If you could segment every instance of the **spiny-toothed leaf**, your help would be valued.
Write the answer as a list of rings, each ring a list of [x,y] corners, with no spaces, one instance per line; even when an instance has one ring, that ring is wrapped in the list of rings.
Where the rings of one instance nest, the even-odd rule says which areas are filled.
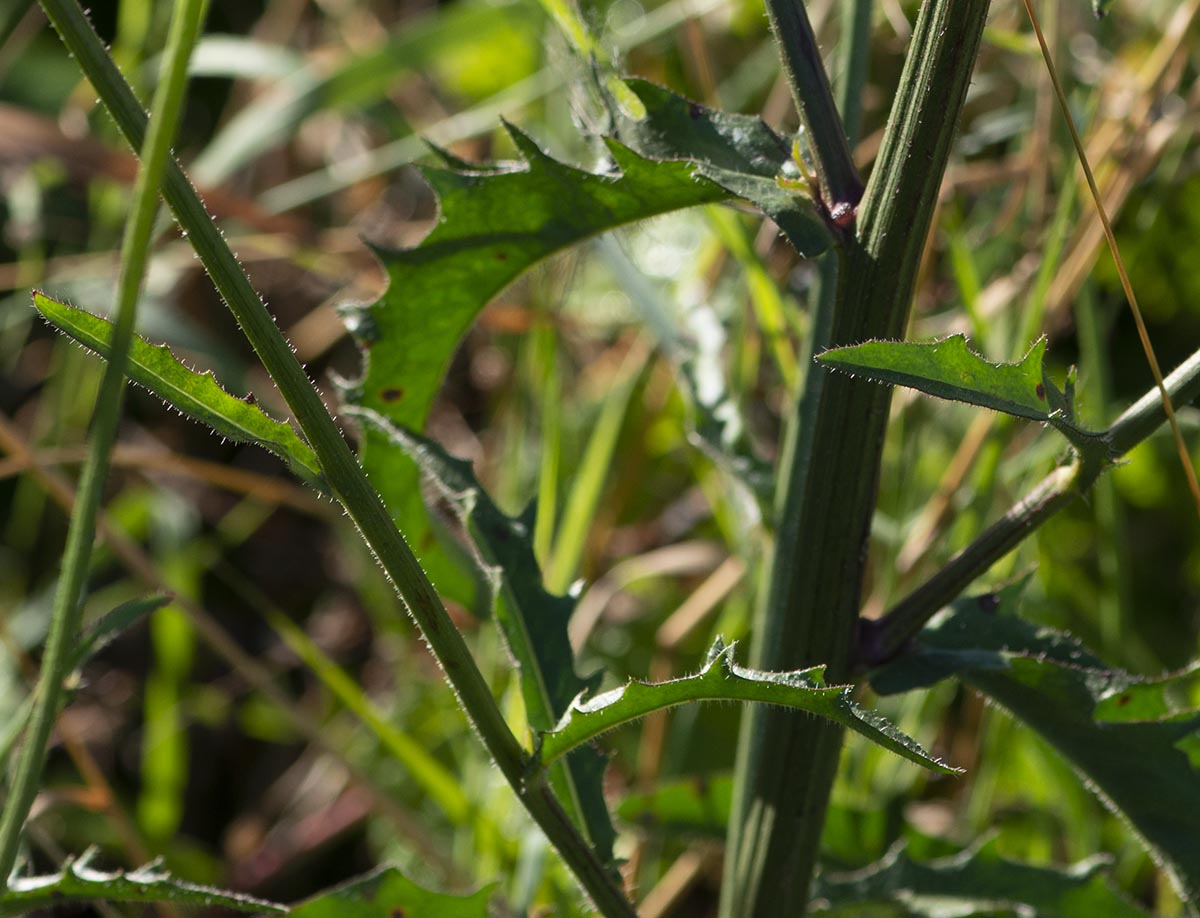
[[[219,907],[245,912],[287,913],[288,909],[273,903],[241,894],[189,883],[175,878],[153,863],[132,871],[105,872],[94,869],[91,864],[96,852],[90,850],[77,859],[68,859],[60,872],[54,874],[11,878],[7,889],[0,887],[0,918],[25,914],[41,909],[53,909],[70,902],[102,901],[147,903],[162,902],[208,908]]]
[[[1200,755],[1200,705],[1196,690],[1198,666],[1158,679],[1142,678],[1104,664],[1070,636],[1029,624],[1014,615],[1020,587],[1010,587],[997,594],[961,599],[932,619],[901,658],[872,673],[871,681],[880,693],[904,691],[953,675],[992,698],[1064,756],[1103,803],[1127,821],[1169,873],[1186,900],[1200,905]]]
[[[207,425],[219,434],[235,441],[256,444],[274,453],[286,461],[293,472],[313,484],[320,484],[322,478],[315,454],[289,424],[270,418],[255,404],[232,396],[221,387],[210,373],[201,373],[185,367],[165,345],[152,345],[137,337],[133,341],[126,373],[131,380],[149,390],[186,415]],[[107,320],[34,292],[35,306],[50,323],[105,359],[109,356],[113,327]]]
[[[469,896],[458,896],[427,890],[414,883],[396,868],[385,868],[321,894],[293,907],[288,914],[294,918],[429,918],[487,918],[489,901],[494,886],[488,886]]]
[[[617,138],[644,157],[693,163],[696,171],[734,195],[755,205],[773,220],[801,256],[813,258],[828,248],[833,240],[811,198],[780,187],[780,177],[799,177],[792,156],[792,144],[770,128],[760,117],[722,112],[696,103],[647,81],[632,79],[625,82],[640,99],[645,109],[643,117],[633,118],[618,105],[611,105]]]
[[[610,730],[654,712],[687,703],[742,701],[769,704],[811,713],[840,723],[890,751],[935,771],[950,774],[959,773],[929,754],[882,716],[851,701],[852,685],[826,686],[823,680],[824,666],[790,672],[761,672],[740,667],[733,659],[734,644],[724,646],[719,638],[710,650],[704,667],[697,674],[659,683],[645,683],[633,680],[621,687],[588,699],[578,698],[552,732],[542,735],[538,759],[543,765]]]
[[[816,881],[813,915],[856,917],[866,915],[881,918],[969,918],[986,915],[990,918],[1075,918],[1079,916],[1104,916],[1108,918],[1136,918],[1147,915],[1113,889],[1104,875],[1105,859],[1095,858],[1061,869],[1019,863],[999,857],[994,840],[951,857],[917,864],[908,855],[902,845],[892,849],[879,863],[849,874],[824,874]]]
[[[691,164],[646,160],[615,141],[607,146],[617,169],[595,174],[571,167],[548,156],[527,136],[511,126],[508,130],[525,161],[474,170],[427,168],[422,172],[438,197],[439,221],[418,246],[402,251],[377,251],[391,279],[388,289],[376,304],[347,312],[348,325],[365,350],[365,373],[344,393],[347,403],[375,411],[397,426],[420,430],[460,340],[490,300],[536,262],[586,239],[625,224],[683,208],[724,200],[730,194],[699,175]],[[416,467],[381,432],[365,430],[360,454],[365,468],[440,590],[462,578],[439,557],[426,512],[420,500]]]
[[[392,426],[376,413],[353,408],[349,413],[388,438],[389,442],[409,455],[435,484],[444,500],[453,508],[471,536],[491,588],[495,614],[517,666],[528,722],[533,731],[551,730],[580,693],[595,688],[597,679],[582,679],[576,672],[566,626],[576,603],[573,597],[552,595],[545,589],[532,544],[533,522],[531,513],[515,519],[503,513],[480,485],[469,462],[450,456],[436,443],[417,434]],[[603,795],[602,782],[606,759],[590,747],[568,757],[565,772],[551,777],[572,811],[581,821],[590,840],[606,862],[611,861],[615,834]]]
[[[1070,396],[1073,391],[1073,378],[1069,380],[1067,393],[1060,392],[1048,377],[1044,364],[1047,342],[1044,337],[1035,342],[1021,362],[994,364],[971,350],[965,337],[957,334],[934,342],[870,341],[861,344],[831,349],[815,357],[822,365],[879,382],[913,388],[930,395],[984,407],[1031,420],[1052,424],[1087,458],[1094,460],[1099,468],[1116,458],[1104,434],[1089,431],[1075,424]]]
[[[147,615],[168,604],[171,600],[171,596],[152,596],[131,600],[121,604],[88,626],[74,650],[70,669],[77,669],[92,656],[113,641],[125,630]]]

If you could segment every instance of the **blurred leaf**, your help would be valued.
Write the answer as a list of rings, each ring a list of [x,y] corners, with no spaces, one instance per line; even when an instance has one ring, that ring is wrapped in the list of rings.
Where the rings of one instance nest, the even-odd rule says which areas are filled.
[[[607,146],[620,172],[593,174],[562,164],[542,152],[526,135],[509,126],[511,137],[527,161],[464,171],[465,164],[451,159],[452,169],[425,169],[423,173],[439,198],[440,220],[424,240],[412,250],[378,252],[390,276],[390,287],[377,304],[350,312],[347,322],[367,353],[364,376],[345,394],[349,404],[372,410],[394,425],[420,430],[459,342],[489,301],[533,264],[580,241],[626,223],[727,197],[725,191],[697,176],[690,164],[649,162],[613,141]],[[429,564],[434,544],[428,518],[420,500],[416,466],[380,431],[370,426],[364,433],[361,455],[366,470],[422,561]],[[429,571],[438,589],[447,590],[456,578]]]
[[[475,91],[498,82],[510,82],[525,75],[535,60],[520,60],[522,50],[536,48],[536,33],[544,19],[536,5],[520,0],[456,4],[433,15],[411,18],[376,48],[346,55],[345,60],[331,69],[324,60],[300,66],[239,111],[219,132],[192,165],[193,178],[206,185],[218,185],[253,158],[293,139],[301,122],[318,112],[362,109],[387,100],[403,76],[437,67]],[[490,49],[508,52],[507,68],[494,68],[484,77],[450,73],[449,61],[475,55],[476,60]]]
[[[642,156],[660,160],[684,161],[693,164],[696,171],[734,195],[754,204],[772,219],[803,258],[813,258],[828,248],[832,240],[813,202],[807,196],[790,192],[779,185],[779,177],[799,179],[790,142],[774,132],[761,118],[713,110],[641,79],[626,81],[645,108],[636,118],[614,102],[611,106],[616,127],[615,136]]]
[[[385,868],[317,896],[292,908],[289,913],[294,918],[408,918],[487,918],[492,887],[486,887],[471,895],[462,897],[430,891],[416,885],[395,868]]]
[[[550,594],[545,588],[532,543],[534,524],[532,511],[514,519],[501,512],[477,480],[469,462],[448,455],[438,444],[415,433],[394,427],[374,412],[352,409],[350,414],[363,420],[416,461],[468,530],[490,587],[495,613],[517,667],[529,726],[537,732],[551,729],[581,692],[594,689],[599,678],[583,679],[576,672],[566,626],[577,601],[573,597]],[[567,758],[566,773],[551,777],[569,811],[575,815],[603,860],[611,863],[615,835],[603,793],[602,782],[606,759],[589,747]]]
[[[893,849],[881,862],[851,874],[821,875],[816,884],[813,914],[859,918],[866,915],[882,918],[970,918],[976,916],[1023,918],[1076,918],[1080,916],[1104,916],[1108,918],[1134,918],[1147,914],[1116,893],[1103,875],[1104,860],[1096,858],[1061,869],[1027,865],[1003,859],[997,854],[994,841],[952,857],[924,863],[912,862],[901,845]]]
[[[1083,453],[1104,462],[1115,458],[1104,434],[1088,431],[1075,425],[1073,417],[1073,377],[1069,377],[1066,392],[1059,391],[1049,378],[1044,363],[1047,338],[1039,338],[1020,362],[994,364],[972,351],[963,335],[955,335],[933,342],[876,341],[828,350],[815,358],[825,366],[887,384],[906,386],[940,398],[968,403],[1019,417],[1051,424],[1058,429]]]
[[[725,646],[719,638],[712,647],[699,674],[652,684],[633,680],[619,688],[588,699],[578,698],[553,731],[543,735],[539,750],[540,762],[546,763],[616,727],[657,711],[683,704],[710,701],[748,701],[793,708],[833,720],[897,754],[934,771],[953,775],[959,771],[935,759],[882,716],[851,701],[852,685],[825,686],[823,665],[792,672],[768,673],[743,668],[732,661],[736,643]]]
[[[648,792],[627,794],[615,811],[621,819],[647,830],[686,833],[724,839],[730,817],[732,798],[732,778],[727,773],[713,776],[698,776],[662,782]]]
[[[77,669],[92,656],[117,638],[121,633],[150,613],[168,604],[172,598],[168,596],[153,596],[131,600],[118,606],[88,626],[76,647],[70,669]]]
[[[926,686],[952,674],[987,695],[1036,732],[1070,762],[1106,806],[1124,816],[1170,874],[1187,899],[1200,902],[1200,779],[1195,755],[1200,713],[1195,694],[1196,666],[1162,679],[1145,679],[1105,665],[1068,635],[1031,625],[1012,614],[1020,592],[1019,584],[996,594],[962,599],[933,618],[902,657],[876,671],[871,678],[876,690],[885,694]]]
[[[210,373],[200,373],[184,366],[165,345],[152,345],[135,336],[127,370],[128,377],[166,401],[182,413],[207,425],[219,434],[235,441],[256,444],[276,454],[286,462],[294,473],[315,486],[322,480],[319,465],[314,453],[289,424],[269,418],[254,402],[236,398],[225,391]],[[108,358],[113,325],[106,320],[35,292],[35,306],[49,322],[100,356]]]
[[[154,862],[136,870],[107,873],[93,869],[90,865],[96,851],[90,848],[83,856],[67,861],[59,873],[33,877],[13,877],[6,890],[0,887],[0,917],[20,915],[39,909],[52,909],[71,901],[165,902],[206,908],[221,907],[244,912],[286,913],[287,909],[273,903],[241,894],[193,884],[173,878]]]

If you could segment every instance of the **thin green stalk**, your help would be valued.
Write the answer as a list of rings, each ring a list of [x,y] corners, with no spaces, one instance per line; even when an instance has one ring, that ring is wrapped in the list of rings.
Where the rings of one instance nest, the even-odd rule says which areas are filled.
[[[12,0],[0,14],[0,47],[8,40],[34,4],[34,0]]]
[[[841,0],[842,36],[838,46],[841,53],[839,72],[835,85],[842,121],[848,142],[852,147],[860,139],[863,108],[863,91],[867,81],[870,56],[870,39],[874,0]]]
[[[898,653],[932,616],[954,599],[979,576],[1094,483],[1098,470],[1087,471],[1072,464],[1058,468],[933,576],[876,621],[859,623],[858,663],[868,666],[880,664]],[[1168,421],[1160,389],[1149,390],[1105,431],[1115,454],[1122,456]],[[1166,391],[1174,404],[1186,404],[1200,396],[1200,349],[1164,379]]]
[[[634,915],[617,879],[598,858],[545,785],[526,781],[526,754],[508,726],[463,639],[326,408],[323,401],[232,253],[178,164],[171,160],[167,166],[163,195],[233,315],[288,404],[301,429],[317,455],[328,482],[392,582],[445,673],[471,723],[519,799],[550,840],[601,911],[607,915]],[[43,8],[131,146],[139,144],[146,126],[140,104],[111,61],[79,5],[71,0],[41,0]]]
[[[767,592],[756,614],[752,667],[771,670],[826,663],[831,682],[848,675],[890,395],[888,390],[834,375],[823,381],[811,423],[799,433],[797,449],[780,468],[779,488],[784,502]],[[987,13],[988,0],[932,0],[922,7],[881,151],[858,212],[855,236],[844,240],[830,343],[842,345],[879,337],[899,338],[904,332],[920,260]],[[841,729],[758,707],[745,712],[740,740],[722,906],[725,918],[803,915],[817,858],[823,819],[841,748]]]
[[[812,152],[822,195],[827,208],[835,213],[840,205],[852,209],[859,203],[863,193],[863,183],[854,165],[844,125],[839,115],[817,42],[803,0],[766,0],[766,9],[804,130],[805,139]]]
[[[8,878],[16,861],[21,833],[39,786],[46,748],[61,703],[63,684],[80,625],[83,592],[94,538],[96,521],[122,408],[126,363],[134,332],[137,300],[145,270],[161,184],[182,105],[187,79],[188,58],[202,28],[205,0],[178,0],[173,11],[165,59],[165,71],[155,93],[131,201],[131,212],[123,239],[111,357],[106,367],[92,425],[92,441],[82,475],[76,511],[72,517],[46,645],[39,674],[36,705],[0,825],[0,878]]]

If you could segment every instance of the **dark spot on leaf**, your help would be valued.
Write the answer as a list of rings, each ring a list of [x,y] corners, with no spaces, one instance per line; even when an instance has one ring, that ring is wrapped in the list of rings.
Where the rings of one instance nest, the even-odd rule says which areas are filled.
[[[992,614],[998,609],[1000,602],[999,596],[995,594],[986,594],[978,597],[977,600],[980,610],[987,614]]]
[[[1036,391],[1037,397],[1041,400],[1045,400],[1045,388],[1043,384],[1039,383],[1036,387]]]
[[[508,258],[508,254],[502,251],[496,253],[496,259],[502,261],[506,261]]]
[[[1120,696],[1116,699],[1116,704],[1121,707],[1128,705],[1133,700],[1130,694],[1127,693]]]
[[[404,390],[399,387],[389,387],[384,389],[380,393],[380,397],[384,402],[391,403],[398,401],[404,396]]]
[[[390,914],[390,918],[405,918],[405,912],[403,908],[393,908]]]
[[[703,106],[695,102],[691,102],[689,105],[689,114],[693,119],[697,119],[703,116],[705,110]]]

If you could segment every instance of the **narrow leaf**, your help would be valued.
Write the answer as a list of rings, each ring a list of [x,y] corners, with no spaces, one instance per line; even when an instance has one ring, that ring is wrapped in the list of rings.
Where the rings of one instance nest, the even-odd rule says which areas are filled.
[[[128,601],[118,606],[91,624],[85,631],[75,649],[70,669],[77,669],[92,656],[113,641],[123,632],[145,616],[168,604],[171,600],[171,596],[151,596]]]
[[[256,444],[274,453],[284,460],[295,474],[314,484],[322,481],[319,466],[314,453],[289,424],[270,418],[256,404],[234,397],[224,390],[210,373],[200,373],[183,365],[165,345],[151,345],[139,337],[133,341],[127,373],[130,379],[146,388],[186,415],[207,425],[219,434],[235,441]],[[35,292],[34,304],[47,321],[106,360],[110,352],[112,325],[107,320]]]
[[[321,894],[292,908],[289,913],[294,918],[417,918],[487,918],[492,887],[486,887],[468,896],[457,896],[431,891],[416,885],[395,868],[386,868]]]
[[[1011,587],[997,594],[962,599],[931,620],[905,655],[871,675],[877,691],[888,693],[926,686],[952,674],[992,698],[1038,734],[1068,760],[1106,807],[1123,816],[1170,874],[1186,900],[1200,904],[1200,760],[1200,708],[1196,693],[1198,666],[1160,679],[1145,679],[1105,665],[1068,635],[1035,627],[1014,616],[1020,587]]]
[[[68,860],[60,872],[49,875],[11,878],[7,889],[0,888],[0,918],[19,915],[40,909],[54,909],[68,902],[101,901],[148,903],[163,902],[208,908],[219,907],[245,912],[287,913],[287,908],[242,894],[193,884],[174,878],[153,863],[132,871],[103,872],[90,867],[95,853],[94,848],[77,859]]]
[[[437,486],[442,497],[456,512],[472,538],[491,589],[496,617],[517,666],[529,726],[537,732],[552,729],[580,693],[595,688],[596,679],[583,679],[576,673],[567,627],[576,599],[552,594],[545,589],[532,544],[534,526],[531,513],[516,519],[502,513],[479,483],[469,462],[449,456],[436,442],[391,425],[376,413],[352,409],[350,413],[381,433],[413,459]],[[612,844],[615,836],[603,794],[602,781],[606,760],[592,749],[584,749],[567,759],[565,772],[551,778],[570,810],[578,817],[593,845],[606,861],[612,861]]]
[[[1101,467],[1117,457],[1105,434],[1087,430],[1075,424],[1072,405],[1074,378],[1069,376],[1065,394],[1049,378],[1044,363],[1047,342],[1044,337],[1035,342],[1021,362],[994,364],[972,351],[964,335],[957,335],[931,342],[869,341],[858,345],[832,349],[815,357],[824,366],[880,382],[913,388],[936,397],[981,406],[1026,419],[1052,424],[1086,457]]]
[[[868,914],[876,918],[966,918],[973,916],[1010,916],[1014,918],[1074,918],[1086,915],[1113,918],[1137,918],[1146,914],[1115,891],[1104,876],[1105,860],[1096,857],[1062,869],[1021,864],[999,857],[994,841],[952,857],[921,863],[911,860],[901,844],[878,863],[855,873],[823,876],[817,880],[813,915],[850,917]]]
[[[800,179],[792,154],[792,145],[758,117],[722,112],[699,104],[641,79],[626,82],[645,107],[641,117],[633,117],[616,104],[610,105],[616,126],[615,136],[642,156],[660,160],[676,160],[693,164],[695,171],[734,195],[755,205],[774,221],[802,257],[812,258],[827,249],[833,240],[815,203],[805,194],[792,192],[781,186],[780,178]]]
[[[798,671],[771,673],[749,670],[733,661],[734,644],[724,646],[719,638],[710,650],[704,667],[695,675],[653,684],[632,680],[624,686],[588,699],[578,698],[553,731],[543,735],[539,751],[540,761],[544,766],[569,751],[618,726],[654,712],[682,704],[707,701],[748,701],[787,707],[825,717],[858,732],[875,743],[934,771],[949,774],[959,773],[929,754],[883,717],[851,701],[852,685],[826,686],[823,680],[823,666]]]

